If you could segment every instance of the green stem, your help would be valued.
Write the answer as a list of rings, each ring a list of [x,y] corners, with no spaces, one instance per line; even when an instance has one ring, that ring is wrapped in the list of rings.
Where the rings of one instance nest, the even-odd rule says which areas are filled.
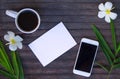
[[[113,65],[112,65],[109,72],[108,73],[107,79],[111,78],[110,77],[110,75],[113,69]]]
[[[112,38],[113,45],[114,47],[114,51],[117,52],[117,43],[116,39],[115,26],[113,20],[111,20],[110,24],[111,28]],[[115,54],[116,56],[116,53]]]
[[[112,64],[108,73],[107,79],[111,78],[110,77],[110,75],[112,71],[114,66],[115,58],[113,60],[113,64]]]

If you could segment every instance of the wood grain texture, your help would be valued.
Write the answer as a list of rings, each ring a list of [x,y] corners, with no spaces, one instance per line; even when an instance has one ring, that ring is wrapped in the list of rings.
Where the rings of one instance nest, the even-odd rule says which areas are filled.
[[[95,35],[92,30],[91,26],[93,25],[91,24],[96,24],[97,26],[101,31],[104,35],[110,45],[112,44],[111,39],[111,35],[110,28],[109,24],[104,21],[104,19],[100,19],[97,17],[98,9],[98,4],[102,2],[105,2],[105,0],[0,0],[0,39],[4,41],[5,44],[6,42],[3,38],[4,34],[6,34],[9,30],[14,32],[17,34],[18,34],[24,38],[23,45],[24,43],[23,49],[17,51],[21,54],[20,55],[23,65],[25,75],[25,79],[106,79],[107,73],[98,66],[95,63],[94,68],[91,77],[87,78],[73,74],[72,71],[77,53],[80,40],[83,37],[87,37],[96,40]],[[74,47],[61,56],[53,62],[48,65],[49,66],[43,67],[36,57],[32,52],[28,46],[29,42],[30,43],[43,34],[60,22],[62,21],[63,22],[71,34],[78,44]],[[13,10],[18,11],[23,8],[25,8],[28,7],[35,9],[40,15],[41,19],[41,24],[38,30],[35,32],[31,34],[24,34],[17,30],[16,25],[15,27],[14,19],[5,15],[5,11],[8,9],[12,9]],[[118,14],[118,16],[116,20],[115,21],[117,37],[118,40],[120,40],[120,4],[120,0],[108,0],[112,2],[113,2],[116,9],[115,10]],[[96,59],[97,62],[104,63],[106,64],[106,59],[102,52],[100,48],[99,47],[98,53]],[[120,79],[120,69],[116,69],[118,70],[114,70],[112,74],[110,79]],[[0,75],[0,79],[9,79],[4,77],[1,75]],[[50,41],[53,42],[55,41]]]

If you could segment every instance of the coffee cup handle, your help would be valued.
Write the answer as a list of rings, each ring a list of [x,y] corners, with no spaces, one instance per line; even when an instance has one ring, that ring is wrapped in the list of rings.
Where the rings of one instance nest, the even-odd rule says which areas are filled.
[[[18,12],[11,10],[6,10],[6,15],[11,16],[9,17],[16,18],[18,13]]]

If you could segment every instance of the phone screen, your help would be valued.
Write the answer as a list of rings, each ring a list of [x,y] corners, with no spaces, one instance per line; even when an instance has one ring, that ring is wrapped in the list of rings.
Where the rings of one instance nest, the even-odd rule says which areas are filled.
[[[90,72],[93,62],[96,51],[97,47],[98,46],[90,44],[82,42],[81,45],[79,52],[78,58],[76,64],[75,69],[78,70],[84,71],[90,73]]]

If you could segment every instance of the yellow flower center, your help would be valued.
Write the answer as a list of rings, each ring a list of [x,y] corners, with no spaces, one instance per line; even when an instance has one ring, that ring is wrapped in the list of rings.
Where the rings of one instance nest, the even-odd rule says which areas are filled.
[[[16,40],[15,39],[11,39],[10,42],[10,44],[16,44]]]
[[[106,14],[110,14],[111,10],[108,9],[104,12],[106,12]]]

